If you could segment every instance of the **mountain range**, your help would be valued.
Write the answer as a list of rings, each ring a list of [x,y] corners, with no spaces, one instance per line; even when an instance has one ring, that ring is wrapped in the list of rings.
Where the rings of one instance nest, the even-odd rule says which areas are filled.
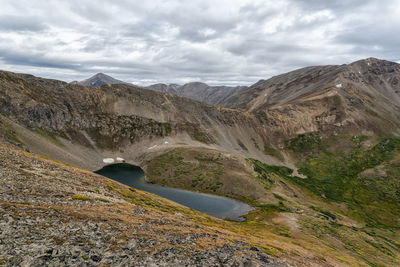
[[[175,225],[187,223],[188,232],[199,231],[199,236],[205,236],[213,230],[221,245],[212,244],[225,250],[212,249],[211,265],[235,255],[234,251],[241,251],[241,264],[247,256],[260,266],[394,266],[400,265],[400,222],[398,216],[400,210],[400,64],[369,57],[349,64],[307,67],[260,81],[248,87],[215,87],[200,83],[191,83],[180,86],[159,84],[145,88],[122,82],[101,74],[81,82],[70,83],[4,71],[0,71],[0,151],[4,188],[8,201],[4,201],[8,216],[15,222],[17,207],[47,210],[40,201],[47,197],[55,209],[67,211],[66,203],[78,211],[76,217],[90,221],[90,228],[94,224],[90,209],[91,204],[109,225],[113,217],[138,223],[132,213],[143,206],[143,220],[156,229],[162,229],[171,234],[165,244],[183,243]],[[101,178],[96,179],[90,171],[99,170],[104,164],[103,159],[120,157],[144,170],[148,181],[173,187],[227,196],[241,200],[255,207],[241,223],[215,219],[164,200]],[[193,258],[201,246],[199,240],[189,252],[181,246],[174,247],[175,254]],[[159,264],[168,257],[154,252],[151,257]],[[151,233],[144,229],[142,240],[152,240]],[[40,179],[31,190],[27,185],[33,182]],[[120,236],[121,243],[128,238]],[[100,202],[106,197],[109,202]],[[195,264],[188,261],[182,264]]]
[[[167,85],[161,83],[148,86],[147,88],[153,90],[157,91],[170,93],[196,100],[202,102],[214,105],[221,105],[228,99],[232,96],[240,92],[244,91],[249,87],[245,86],[238,86],[234,87],[226,86],[210,86],[204,83],[198,82],[192,82],[183,85],[171,84]]]
[[[188,98],[196,100],[202,102],[214,105],[219,105],[226,101],[230,97],[238,93],[247,89],[247,86],[238,86],[234,87],[226,86],[210,86],[204,83],[198,82],[193,82],[182,85],[174,84],[169,84],[169,85],[161,83],[151,85],[146,87],[148,89],[161,92],[169,93]],[[74,81],[70,84],[77,84],[85,86],[99,86],[117,84],[130,84],[125,82],[115,79],[108,75],[101,73],[99,73],[89,78],[81,81]]]

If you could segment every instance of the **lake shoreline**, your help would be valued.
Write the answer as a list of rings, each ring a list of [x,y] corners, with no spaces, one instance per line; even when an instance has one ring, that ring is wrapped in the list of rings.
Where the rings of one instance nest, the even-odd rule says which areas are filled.
[[[144,171],[138,166],[126,163],[117,163],[115,164],[110,164],[95,172],[96,173],[107,177],[137,189],[153,193],[185,206],[217,218],[238,221],[245,221],[245,216],[251,211],[255,208],[240,200],[222,195],[206,193],[171,187],[151,182],[147,180]]]

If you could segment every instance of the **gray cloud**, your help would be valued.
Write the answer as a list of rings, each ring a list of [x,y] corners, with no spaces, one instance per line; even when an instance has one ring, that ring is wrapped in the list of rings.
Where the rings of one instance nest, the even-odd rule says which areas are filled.
[[[0,17],[0,31],[13,31],[17,32],[24,31],[35,32],[39,31],[43,31],[48,28],[47,27],[43,22],[41,22],[39,18],[33,16],[11,15],[5,15]]]
[[[122,80],[143,85],[156,82],[181,83],[195,80],[218,84],[249,84],[268,77],[308,65],[325,64],[340,64],[371,56],[399,61],[400,33],[400,0],[334,0],[330,1],[310,0],[208,0],[188,1],[176,0],[130,1],[126,0],[102,1],[86,0],[56,1],[0,0],[0,68],[12,71],[25,72],[41,76],[69,81],[82,79],[98,72],[104,72]]]

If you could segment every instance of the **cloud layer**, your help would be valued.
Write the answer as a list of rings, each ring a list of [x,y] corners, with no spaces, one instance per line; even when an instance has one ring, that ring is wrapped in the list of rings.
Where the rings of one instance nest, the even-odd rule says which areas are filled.
[[[196,1],[172,0],[131,1],[127,0],[99,1],[85,0],[56,1],[0,0],[0,69],[26,73],[68,81],[81,80],[98,72],[103,72],[122,80],[142,85],[160,82],[169,83],[182,83],[192,81],[201,81],[213,84],[252,84],[258,80],[308,65],[341,64],[368,57],[376,57],[400,62],[400,0],[334,0],[330,1],[312,0],[200,0]]]

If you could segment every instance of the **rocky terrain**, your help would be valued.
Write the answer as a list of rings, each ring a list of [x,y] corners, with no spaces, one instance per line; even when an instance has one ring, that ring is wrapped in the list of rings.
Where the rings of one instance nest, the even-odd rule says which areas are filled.
[[[0,145],[0,266],[72,266],[220,266],[287,266],[289,265],[263,253],[261,249],[240,241],[231,241],[235,234],[200,225],[188,217],[194,212],[144,192],[140,192],[94,174],[55,163]]]
[[[216,105],[220,105],[225,102],[231,97],[236,94],[243,91],[247,90],[249,88],[246,86],[238,86],[234,87],[226,86],[210,86],[204,83],[198,82],[192,82],[183,85],[171,84],[167,85],[161,83],[148,86],[147,88],[152,90],[169,93],[192,99],[209,104]]]

